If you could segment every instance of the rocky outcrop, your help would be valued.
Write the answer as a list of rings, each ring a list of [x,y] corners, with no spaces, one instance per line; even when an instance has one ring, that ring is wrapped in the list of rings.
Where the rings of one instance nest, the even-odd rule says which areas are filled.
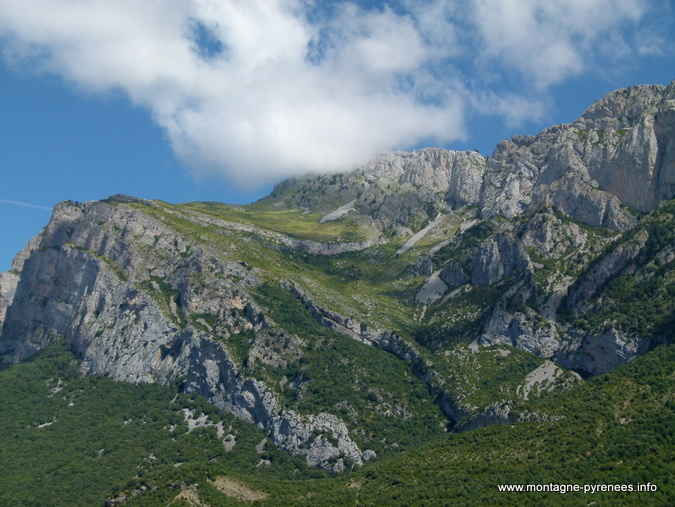
[[[656,85],[631,87],[608,94],[590,107],[574,125],[579,129],[588,129],[589,133],[583,148],[586,157],[589,161],[589,173],[600,185],[602,189],[608,191],[630,206],[641,211],[650,211],[662,199],[675,196],[675,160],[673,156],[675,144],[675,88],[672,83],[668,88]]]
[[[25,261],[35,250],[38,246],[41,240],[42,232],[29,241],[27,245],[14,257],[11,271],[0,273],[0,331],[2,330],[2,326],[5,319],[6,311],[12,303],[16,292],[16,290]]]
[[[0,331],[5,318],[7,309],[12,303],[16,291],[16,287],[19,281],[20,275],[14,271],[7,272],[0,273]]]
[[[556,215],[552,210],[548,209],[536,215],[526,223],[520,240],[523,246],[532,248],[539,257],[546,259],[559,259],[573,250],[584,246],[587,238],[581,227],[575,223],[568,220],[566,221]]]
[[[630,212],[622,209],[620,200],[611,194],[603,191],[596,187],[594,183],[580,177],[579,173],[568,172],[548,185],[543,185],[539,187],[533,200],[536,207],[551,204],[573,219],[594,227],[604,227],[620,231],[628,229],[636,224],[636,219]]]
[[[582,331],[567,323],[558,322],[555,311],[558,305],[575,314],[593,311],[607,302],[595,301],[596,294],[606,283],[626,270],[635,270],[632,262],[644,248],[649,236],[644,229],[630,236],[629,240],[610,246],[582,271],[576,280],[568,274],[559,274],[566,282],[559,287],[560,292],[541,298],[549,304],[555,299],[555,308],[544,307],[542,314],[535,310],[537,289],[534,282],[533,265],[524,265],[517,278],[497,301],[483,327],[478,342],[482,345],[508,345],[544,358],[554,359],[564,366],[593,375],[605,373],[627,362],[648,350],[651,340],[617,331],[612,322],[607,322],[605,332]],[[569,258],[570,252],[580,255],[580,250],[587,242],[586,234],[573,223],[564,224],[549,213],[543,213],[525,226],[522,234],[523,243],[536,250],[543,258],[562,259]],[[487,276],[471,282],[481,281],[497,284],[502,278]],[[488,263],[482,273],[501,272]],[[477,255],[475,259],[494,260],[499,256]],[[494,250],[496,242],[488,240],[483,244]],[[554,243],[549,245],[546,238],[561,238]],[[481,246],[478,252],[493,251]],[[552,222],[559,225],[554,229],[548,228]],[[547,290],[555,290],[556,286],[549,285]]]
[[[486,167],[486,158],[475,152],[460,152],[431,148],[426,148],[412,153],[398,152],[377,157],[363,168],[364,172],[377,178],[387,179],[403,185],[407,183],[417,188],[426,188],[436,192],[443,192],[447,200],[454,205],[475,204],[479,202],[484,172]]]
[[[185,392],[194,392],[203,396],[219,408],[267,430],[270,437],[278,447],[296,454],[306,455],[308,465],[343,472],[347,460],[356,465],[374,456],[373,452],[363,453],[352,440],[343,421],[333,415],[324,413],[305,416],[291,410],[282,410],[275,394],[261,381],[241,375],[236,365],[220,345],[207,337],[191,341],[189,346],[191,350],[184,387]]]
[[[280,448],[306,456],[308,465],[341,471],[347,462],[358,465],[373,453],[364,454],[351,439],[343,422],[331,414],[304,415],[282,409],[274,393],[262,381],[246,376],[233,358],[227,342],[229,335],[245,329],[259,330],[270,324],[261,310],[247,295],[245,287],[256,283],[255,276],[237,262],[227,262],[146,214],[120,203],[101,203],[82,204],[64,203],[56,206],[52,220],[40,238],[31,245],[32,253],[25,258],[15,295],[8,310],[0,343],[0,352],[6,360],[17,361],[27,358],[57,339],[65,339],[82,359],[82,371],[130,382],[155,382],[163,385],[178,384],[186,392],[199,393],[216,406],[265,429]],[[212,324],[194,319],[194,315],[212,315]]]
[[[475,204],[484,220],[498,215],[513,218],[548,205],[554,206],[572,219],[592,226],[624,231],[636,224],[635,214],[624,206],[643,212],[653,210],[660,200],[675,197],[675,83],[668,86],[638,86],[611,93],[594,104],[576,122],[549,127],[535,136],[517,136],[499,143],[492,155],[486,158],[475,152],[458,152],[428,147],[411,153],[399,152],[378,156],[354,171],[335,176],[299,178],[278,185],[272,195],[285,197],[281,205],[309,210],[332,212],[336,206],[326,210],[323,197],[307,191],[315,188],[343,206],[347,203],[351,214],[376,220],[382,228],[413,225],[419,230],[440,211]]]
[[[474,258],[472,275],[471,280],[473,285],[478,286],[492,285],[515,273],[522,273],[528,270],[530,262],[527,253],[521,244],[512,237],[500,235],[494,238],[490,238],[481,245]]]
[[[512,406],[508,400],[494,402],[481,413],[468,418],[455,428],[456,433],[491,426],[514,423],[519,419],[518,414],[513,412]]]
[[[460,262],[456,261],[449,261],[440,271],[439,276],[448,287],[454,288],[459,287],[469,282],[471,279]]]
[[[612,277],[618,274],[632,260],[638,255],[641,249],[645,244],[648,238],[648,232],[642,231],[629,243],[623,243],[612,249],[605,255],[599,258],[579,279],[575,285],[570,291],[567,300],[567,307],[573,310],[580,310],[582,306],[595,294],[598,289]]]
[[[321,325],[396,356],[418,378],[458,430],[546,417],[515,411],[510,401],[493,398],[478,408],[460,402],[465,394],[453,395],[441,369],[450,347],[470,338],[472,352],[481,346],[507,345],[594,375],[604,373],[645,352],[651,341],[626,332],[610,318],[599,326],[563,318],[564,311],[576,316],[607,307],[602,291],[615,277],[637,272],[639,281],[659,276],[672,281],[672,211],[666,207],[657,222],[635,212],[661,208],[658,201],[675,196],[675,85],[621,89],[597,102],[572,124],[553,126],[534,136],[518,136],[499,144],[490,159],[476,153],[431,149],[383,155],[349,173],[298,178],[278,185],[270,201],[245,212],[291,208],[313,221],[300,235],[262,217],[245,224],[241,209],[195,204],[178,206],[125,196],[83,204],[68,202],[57,205],[48,227],[17,256],[11,272],[0,275],[0,355],[6,361],[21,361],[58,339],[66,340],[82,360],[82,371],[130,382],[155,382],[202,395],[216,406],[262,428],[280,448],[305,456],[308,464],[337,471],[375,456],[372,451],[359,449],[344,421],[329,413],[301,414],[289,399],[301,393],[302,378],[291,378],[308,356],[309,337],[288,333],[270,317],[288,309],[264,298],[262,283],[282,285],[290,298],[297,298]],[[365,307],[350,316],[327,296],[318,302],[315,289],[347,299],[361,286],[351,283],[360,276],[368,287],[364,294],[354,294],[354,302]],[[543,383],[556,368],[550,362],[530,380]],[[324,241],[326,230],[340,230],[342,240]],[[523,387],[524,398],[540,388]],[[323,227],[313,238],[306,231]],[[312,280],[305,286],[289,279]]]
[[[501,142],[490,159],[481,205],[483,217],[501,214],[507,217],[514,216],[531,207],[552,204],[571,217],[592,226],[624,230],[635,224],[635,219],[620,206],[622,202],[640,211],[650,211],[662,199],[675,195],[674,151],[675,86],[640,86],[613,92],[594,104],[574,124],[554,126],[533,137],[516,136],[512,140]]]
[[[585,372],[591,375],[600,375],[611,371],[625,364],[648,351],[650,347],[650,341],[629,336],[614,329],[599,334],[589,333],[568,332],[567,337],[554,357],[556,361],[564,367]]]
[[[560,348],[560,342],[558,329],[554,323],[547,322],[537,317],[532,310],[525,309],[521,311],[509,311],[504,308],[504,303],[500,302],[494,309],[490,318],[486,324],[480,337],[479,343],[486,346],[502,344],[509,345],[521,350],[546,358],[551,358]]]

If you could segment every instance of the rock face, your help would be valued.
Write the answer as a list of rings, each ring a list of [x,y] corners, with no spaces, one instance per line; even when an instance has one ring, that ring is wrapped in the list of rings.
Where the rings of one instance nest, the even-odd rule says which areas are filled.
[[[591,333],[583,336],[570,337],[563,346],[570,348],[573,352],[561,348],[555,358],[563,367],[581,370],[592,375],[600,375],[611,371],[648,351],[650,341],[638,339],[620,332],[615,329],[610,329],[604,333],[596,334]]]
[[[268,430],[271,437],[280,448],[306,455],[308,465],[343,470],[345,458],[356,464],[362,463],[364,454],[350,438],[343,422],[328,413],[306,416],[281,408],[276,396],[263,382],[242,373],[222,340],[228,332],[205,331],[199,321],[189,318],[193,313],[218,315],[233,333],[238,329],[261,330],[269,324],[245,292],[246,287],[259,283],[254,275],[239,263],[222,262],[215,253],[189,242],[157,220],[120,202],[109,203],[99,202],[86,204],[62,203],[56,207],[51,221],[43,233],[29,245],[30,256],[21,253],[14,265],[22,273],[4,320],[0,353],[15,362],[31,356],[55,339],[64,338],[82,358],[82,372],[105,375],[117,380],[133,382],[155,382],[165,385],[179,383],[184,391],[199,393],[218,407]],[[194,274],[208,274],[210,285],[193,283]],[[181,254],[192,250],[189,262]]]
[[[30,240],[27,246],[14,257],[11,271],[0,273],[0,328],[5,319],[6,312],[8,308],[12,303],[16,292],[16,288],[18,284],[23,266],[26,260],[35,250],[38,246],[41,238],[41,234]]]
[[[498,236],[494,238],[490,238],[481,245],[474,259],[472,277],[472,284],[476,286],[485,286],[494,284],[515,273],[523,273],[527,271],[529,266],[529,258],[524,248],[513,237],[505,236]]]
[[[19,281],[20,276],[19,273],[10,271],[0,274],[0,322],[4,321],[7,309],[12,304],[16,291],[16,287]]]
[[[475,204],[479,203],[486,158],[475,152],[458,152],[435,149],[425,149],[410,154],[400,152],[380,157],[367,166],[367,171],[379,177],[397,180],[404,186],[407,182],[415,187],[428,188],[435,192],[443,192],[446,200],[454,206],[469,204]]]
[[[601,226],[621,230],[633,224],[633,219],[619,207],[621,202],[642,212],[652,210],[660,200],[675,195],[675,181],[673,149],[675,107],[675,86],[640,86],[611,93],[592,106],[573,124],[551,127],[535,137],[516,136],[513,140],[500,143],[490,161],[492,170],[483,199],[484,215],[497,213],[512,216],[529,205],[554,204],[572,218],[593,226]]]
[[[570,376],[560,366],[595,375],[612,370],[672,335],[672,296],[668,289],[675,277],[675,181],[675,85],[622,89],[601,99],[572,124],[550,127],[536,136],[517,136],[498,145],[492,156],[430,148],[383,155],[348,173],[291,179],[277,186],[271,196],[246,209],[204,202],[176,206],[125,196],[83,204],[68,202],[57,205],[48,226],[16,257],[12,271],[0,275],[0,356],[9,363],[24,360],[56,340],[66,340],[81,359],[82,371],[128,382],[155,382],[202,395],[216,406],[262,428],[278,447],[305,456],[309,465],[339,471],[376,456],[357,427],[359,418],[397,415],[406,420],[416,416],[405,407],[385,403],[384,388],[369,388],[373,411],[359,414],[345,399],[323,411],[299,410],[307,395],[307,362],[317,346],[331,351],[332,341],[312,343],[305,323],[282,304],[291,299],[323,327],[361,343],[365,350],[391,354],[404,365],[406,382],[419,380],[455,431],[526,420],[546,420],[546,415],[517,410],[517,404],[551,388],[568,388]],[[507,399],[500,392],[474,402],[457,384],[487,386],[491,379],[471,380],[479,367],[472,357],[490,357],[490,365],[539,356]],[[281,302],[261,299],[263,285],[282,291]],[[446,365],[457,349],[467,353],[468,362]],[[641,316],[644,294],[650,294],[649,322]],[[340,357],[346,369],[351,358]]]
[[[483,219],[501,215],[509,219],[545,205],[553,205],[570,217],[591,226],[625,230],[635,225],[635,216],[622,208],[622,203],[642,212],[650,211],[663,199],[675,197],[675,86],[638,86],[610,93],[593,105],[574,123],[549,127],[536,136],[518,136],[501,142],[489,159],[474,152],[458,152],[429,148],[410,153],[398,152],[378,157],[353,173],[345,174],[339,182],[330,176],[321,181],[322,187],[342,204],[349,202],[356,210],[374,217],[384,224],[398,223],[403,225],[417,215],[421,221],[434,219],[429,210],[452,209],[462,205],[477,205]],[[315,209],[326,200],[299,194],[283,202],[287,205]],[[273,194],[284,195],[288,189],[307,187],[307,180],[300,178],[280,184]]]

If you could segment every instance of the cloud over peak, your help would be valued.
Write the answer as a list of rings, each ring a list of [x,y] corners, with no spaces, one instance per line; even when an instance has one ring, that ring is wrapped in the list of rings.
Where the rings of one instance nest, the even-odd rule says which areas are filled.
[[[70,0],[0,0],[0,46],[7,61],[59,75],[77,86],[95,92],[123,90],[134,103],[148,109],[167,135],[174,150],[196,173],[220,173],[250,187],[297,172],[341,169],[364,161],[376,153],[413,147],[423,140],[443,145],[465,137],[464,117],[468,109],[488,111],[512,121],[522,120],[525,110],[541,111],[547,87],[585,71],[601,41],[631,37],[624,25],[639,21],[647,9],[648,0],[563,0],[554,3],[525,0],[401,0],[397,2],[313,2],[309,0],[163,0],[90,0],[81,3]],[[494,89],[475,94],[466,83],[488,69],[500,78],[522,83],[523,93]]]

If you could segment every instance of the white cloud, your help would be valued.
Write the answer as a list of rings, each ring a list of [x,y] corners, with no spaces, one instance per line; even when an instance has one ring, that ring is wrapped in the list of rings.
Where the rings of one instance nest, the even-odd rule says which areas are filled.
[[[472,0],[471,18],[477,28],[481,45],[489,64],[493,64],[495,59],[525,76],[540,90],[579,74],[595,59],[611,57],[612,48],[601,44],[608,38],[621,38],[622,23],[638,21],[646,12],[647,0],[566,0],[550,1],[528,0]]]
[[[165,130],[174,150],[197,174],[222,173],[245,185],[255,185],[300,171],[337,169],[360,163],[376,153],[415,146],[423,140],[444,144],[465,137],[463,117],[468,109],[493,112],[511,122],[522,121],[528,111],[541,116],[547,87],[584,71],[597,43],[616,36],[622,23],[639,19],[645,9],[641,0],[560,0],[552,3],[533,0],[403,0],[396,10],[387,6],[367,10],[347,1],[331,5],[331,15],[309,16],[321,7],[310,0],[20,0],[0,0],[0,32],[3,54],[8,61],[57,74],[87,91],[123,90],[136,103],[150,110],[156,122]],[[472,94],[466,84],[476,65],[516,74],[527,87],[520,91]],[[214,47],[202,47],[195,26],[208,33]]]
[[[475,110],[484,115],[497,115],[503,117],[507,126],[512,127],[517,127],[528,121],[532,121],[536,122],[543,119],[548,105],[546,100],[523,96],[518,94],[505,92],[498,94],[487,90],[479,91],[474,90],[472,93],[467,94],[467,100]]]

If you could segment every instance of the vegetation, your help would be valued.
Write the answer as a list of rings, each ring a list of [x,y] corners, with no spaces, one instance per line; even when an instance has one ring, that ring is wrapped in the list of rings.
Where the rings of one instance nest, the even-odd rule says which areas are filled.
[[[96,376],[80,376],[76,360],[62,342],[51,346],[32,359],[0,372],[2,395],[0,406],[0,505],[102,505],[107,497],[126,488],[145,489],[159,476],[170,484],[174,481],[191,481],[195,473],[214,460],[223,461],[238,469],[254,467],[255,453],[250,452],[263,435],[260,431],[221,412],[200,398],[177,395],[175,391],[156,385],[131,385]],[[200,428],[188,432],[184,409],[207,415],[212,424],[222,423],[225,429],[237,436],[237,444],[228,454],[214,427]]]
[[[445,434],[426,444],[370,462],[355,471],[336,475],[305,467],[302,459],[277,450],[268,441],[261,455],[254,448],[265,435],[197,399],[154,385],[130,385],[95,376],[80,377],[74,358],[63,344],[54,344],[34,358],[0,372],[3,394],[0,407],[0,505],[103,505],[106,499],[125,493],[127,506],[191,505],[183,491],[192,490],[202,502],[213,506],[238,505],[242,502],[221,492],[216,478],[224,476],[251,491],[269,495],[255,502],[261,505],[350,505],[358,501],[359,505],[490,505],[575,505],[592,503],[618,505],[668,505],[675,493],[673,431],[675,427],[674,381],[675,345],[662,346],[614,372],[593,379],[571,390],[527,403],[530,410],[563,418],[487,428],[460,434]],[[656,491],[575,493],[539,492],[499,492],[500,484],[554,484],[656,485]],[[236,435],[236,444],[228,453],[214,425],[188,431],[184,409],[208,415],[210,424],[222,422],[226,433]]]
[[[495,303],[501,298],[508,289],[512,280],[508,280],[488,287],[479,287],[469,286],[454,297],[448,301],[442,301],[431,306],[425,321],[421,323],[416,334],[417,341],[431,350],[436,351],[460,342],[468,343],[475,339],[491,312]]]
[[[565,418],[554,421],[498,426],[456,435],[405,456],[396,457],[369,470],[364,467],[360,504],[406,504],[443,505],[451,502],[466,505],[584,505],[594,502],[600,505],[668,505],[675,490],[673,452],[673,432],[675,417],[673,392],[675,345],[661,348],[612,373],[595,379],[570,391],[556,394],[530,404],[533,409],[555,412]],[[604,484],[633,485],[651,483],[659,487],[656,492],[538,493],[506,493],[498,491],[498,484],[551,484],[592,485]]]
[[[298,388],[284,390],[290,407],[309,414],[323,412],[333,413],[345,420],[355,441],[363,448],[372,449],[380,455],[394,450],[400,452],[429,439],[433,439],[443,432],[448,422],[429,394],[425,383],[417,379],[402,362],[389,353],[363,344],[320,325],[308,309],[298,300],[277,286],[268,284],[258,288],[260,303],[271,309],[271,318],[287,332],[301,336],[306,340],[301,361],[287,369],[266,368],[275,380],[284,377]]]
[[[598,332],[613,328],[634,336],[672,342],[675,330],[675,201],[666,201],[631,231],[623,233],[588,227],[553,209],[553,220],[566,231],[555,253],[529,246],[531,272],[510,271],[488,286],[445,287],[437,299],[423,305],[415,299],[425,281],[452,261],[468,279],[477,250],[491,237],[510,234],[522,239],[525,221],[475,220],[473,210],[463,209],[447,215],[409,250],[401,250],[411,233],[357,213],[321,224],[320,218],[362,191],[373,208],[384,204],[386,192],[337,175],[312,178],[307,185],[280,185],[275,196],[246,207],[197,202],[177,206],[143,200],[127,204],[172,228],[171,241],[159,234],[137,247],[153,253],[152,268],[141,261],[125,272],[113,258],[82,250],[148,297],[180,331],[207,333],[226,348],[242,374],[265,381],[283,407],[304,414],[331,413],[343,420],[359,449],[376,451],[378,457],[339,476],[305,467],[305,459],[279,450],[259,430],[215,409],[198,397],[177,394],[180,386],[130,385],[95,376],[80,377],[77,361],[63,343],[53,344],[31,360],[0,370],[0,505],[102,505],[107,498],[126,496],[125,505],[196,505],[197,501],[214,506],[256,501],[263,505],[445,505],[610,503],[614,505],[665,504],[674,496],[672,431],[675,424],[672,393],[675,345],[664,346],[612,373],[584,382],[565,370],[555,382],[562,389],[533,391],[530,401],[522,394],[526,380],[545,360],[510,346],[478,347],[476,340],[501,309],[519,315],[528,333],[555,331],[554,317],[577,331]],[[637,245],[640,250],[578,310],[547,304],[617,248]],[[389,352],[364,344],[323,324],[314,303],[375,329],[397,333],[415,352],[415,361],[404,361]],[[624,493],[503,493],[498,484],[641,484],[656,483],[657,491]],[[495,404],[502,404],[529,421],[457,434],[448,431]],[[333,255],[308,254],[306,242],[352,242],[381,236],[384,240],[366,250]],[[411,200],[404,211],[418,229],[437,216],[436,195],[425,202]],[[279,282],[293,280],[311,295],[312,304],[304,302]],[[441,411],[440,403],[450,404],[466,419],[452,422]],[[310,208],[327,185],[338,193]],[[201,414],[206,416],[206,425],[192,427]],[[608,142],[611,136],[597,133],[598,142]],[[122,232],[110,224],[111,235]]]
[[[638,254],[631,264],[631,270],[625,270],[608,280],[594,296],[590,306],[592,310],[577,315],[565,314],[567,318],[582,329],[589,331],[601,332],[613,327],[634,336],[651,337],[673,341],[675,335],[675,261],[672,257],[675,243],[675,200],[666,201],[650,215],[645,220],[641,227],[612,245],[612,248],[634,244],[642,245]],[[636,238],[645,233],[647,240],[642,243]]]
[[[302,240],[323,241],[363,241],[368,233],[352,221],[335,220],[323,223],[319,223],[323,215],[316,213],[303,214],[303,209],[281,209],[264,205],[230,206],[225,204],[208,202],[187,203],[181,207],[187,210],[192,210],[224,220],[228,220],[244,224],[252,224]]]

